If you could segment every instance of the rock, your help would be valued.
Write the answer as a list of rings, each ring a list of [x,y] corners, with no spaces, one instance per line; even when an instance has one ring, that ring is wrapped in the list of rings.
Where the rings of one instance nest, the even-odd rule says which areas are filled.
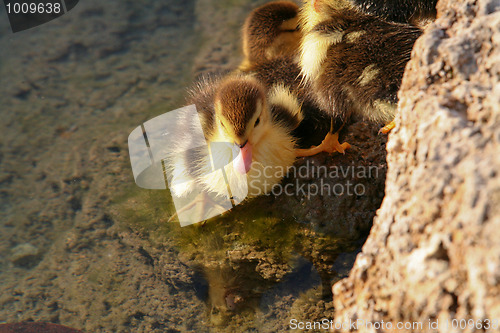
[[[11,262],[17,266],[21,266],[28,267],[33,266],[39,257],[39,250],[34,246],[28,243],[23,243],[25,244],[20,244],[14,247],[12,250]]]
[[[460,1],[441,0],[438,5],[438,18],[417,42],[406,71],[400,95],[398,125],[387,141],[388,171],[386,185],[386,196],[374,222],[370,235],[349,276],[333,286],[337,331],[350,331],[349,327],[339,328],[341,322],[358,319],[374,323],[391,323],[395,329],[397,323],[423,325],[396,331],[435,332],[429,324],[437,325],[444,331],[462,331],[452,319],[474,319],[476,325],[500,318],[499,296],[500,264],[500,179],[497,174],[500,168],[500,3],[496,0]],[[365,325],[359,325],[357,332],[374,332]],[[466,332],[478,331],[479,327],[467,326]]]

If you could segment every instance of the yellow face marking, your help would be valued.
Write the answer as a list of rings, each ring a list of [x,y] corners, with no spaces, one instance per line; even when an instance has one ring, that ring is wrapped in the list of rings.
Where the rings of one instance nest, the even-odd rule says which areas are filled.
[[[233,142],[236,137],[234,133],[233,127],[231,125],[223,115],[222,117],[222,105],[221,101],[217,100],[214,105],[215,109],[215,126],[217,130],[215,131],[214,136],[211,140],[214,141],[229,142]]]
[[[371,64],[364,69],[362,73],[359,77],[358,80],[359,84],[361,87],[365,86],[371,82],[372,80],[376,78],[380,71],[376,66],[375,64]]]
[[[253,117],[252,117],[247,125],[247,133],[252,130],[255,126],[254,126],[257,119],[259,119],[259,121],[263,121],[263,118],[265,118],[263,112],[263,102],[264,101],[260,100],[257,102],[256,111]]]
[[[352,32],[346,35],[345,37],[347,42],[349,43],[353,43],[357,42],[358,39],[362,36],[366,34],[366,31],[355,31],[357,32]]]

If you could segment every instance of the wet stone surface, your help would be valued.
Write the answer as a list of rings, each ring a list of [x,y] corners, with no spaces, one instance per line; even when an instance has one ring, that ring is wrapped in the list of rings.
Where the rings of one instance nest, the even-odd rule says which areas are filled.
[[[415,45],[412,58],[407,66],[400,93],[400,112],[396,120],[399,125],[390,136],[387,144],[388,158],[387,194],[379,211],[370,234],[349,276],[333,287],[335,311],[331,314],[342,321],[352,318],[362,318],[366,322],[405,323],[400,332],[430,332],[443,331],[478,332],[498,329],[490,325],[500,317],[499,299],[500,255],[499,237],[500,167],[500,42],[500,5],[496,0],[460,1],[439,0],[438,5],[438,20],[430,25]],[[361,326],[356,332],[373,332],[370,328]],[[351,332],[355,330],[345,327],[338,332]],[[412,323],[416,323],[421,326],[415,329]]]

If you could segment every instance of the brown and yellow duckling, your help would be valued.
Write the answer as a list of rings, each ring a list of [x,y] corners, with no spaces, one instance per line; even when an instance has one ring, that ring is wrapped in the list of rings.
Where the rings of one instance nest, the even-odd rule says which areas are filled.
[[[261,63],[270,60],[297,53],[300,43],[301,33],[298,27],[298,20],[299,8],[295,3],[287,1],[274,1],[261,6],[251,12],[247,18],[243,27],[242,34],[244,60],[240,66],[240,70],[246,70],[253,64]]]
[[[257,79],[249,75],[231,75],[227,77],[202,80],[192,91],[188,103],[196,105],[205,140],[209,149],[187,149],[202,144],[190,142],[188,137],[179,137],[179,141],[172,144],[177,147],[173,155],[172,171],[175,179],[173,183],[179,186],[173,188],[175,196],[185,196],[193,188],[200,188],[216,197],[227,195],[229,185],[232,194],[243,193],[247,198],[269,193],[274,185],[278,184],[295,161],[296,156],[295,149],[296,141],[292,134],[293,130],[300,124],[302,117],[301,107],[296,98],[284,89],[268,89]],[[231,166],[224,168],[225,174],[213,173],[214,165]],[[186,125],[192,122],[186,120]]]
[[[262,6],[254,10],[246,20],[245,25],[242,31],[243,49],[245,59],[240,67],[238,72],[252,75],[264,84],[268,90],[280,91],[285,100],[290,93],[299,101],[302,108],[304,118],[300,125],[293,133],[300,147],[308,147],[312,144],[318,142],[317,137],[323,133],[323,138],[332,125],[338,129],[342,123],[337,119],[335,126],[331,124],[331,119],[319,110],[310,94],[311,87],[304,83],[298,63],[299,47],[302,34],[297,30],[299,7],[293,3],[284,1],[275,1]],[[297,156],[311,156],[323,150],[315,148],[311,150],[303,149],[296,150]],[[329,152],[342,152],[350,146],[346,144],[341,145],[337,140],[335,145],[329,148]]]
[[[335,118],[320,110],[311,94],[311,86],[303,79],[300,68],[293,57],[282,57],[253,65],[247,73],[252,75],[264,84],[266,88],[281,93],[276,95],[281,97],[285,101],[290,95],[297,100],[301,107],[303,117],[299,125],[292,133],[297,142],[297,146],[296,153],[297,157],[311,156],[323,152],[333,153],[337,152],[342,153],[351,146],[347,143],[340,143],[338,140],[338,134],[343,124],[340,118]],[[321,142],[325,135],[328,135],[328,140],[318,146],[306,148]]]
[[[400,87],[406,64],[409,60],[414,43],[421,34],[421,29],[409,25],[389,22],[374,16],[363,13],[348,1],[334,0],[307,0],[301,12],[301,24],[304,35],[301,45],[300,56],[300,66],[305,79],[312,87],[314,98],[317,104],[323,111],[346,120],[353,114],[375,122],[390,124],[382,130],[386,132],[392,128],[398,100],[397,93]]]

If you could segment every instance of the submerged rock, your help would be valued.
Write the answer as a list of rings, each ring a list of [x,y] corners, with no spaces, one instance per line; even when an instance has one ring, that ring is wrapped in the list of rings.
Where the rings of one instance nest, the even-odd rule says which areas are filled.
[[[466,322],[466,332],[472,332],[493,324],[493,320],[500,317],[500,291],[498,284],[500,277],[500,179],[497,174],[500,168],[500,6],[497,0],[459,1],[441,0],[438,5],[438,18],[417,42],[405,75],[400,93],[400,113],[397,119],[399,125],[388,139],[388,170],[386,186],[386,196],[367,241],[348,278],[341,281],[333,286],[335,312],[334,317],[338,323],[359,319],[365,322],[377,323],[406,324],[406,330],[399,327],[398,331],[435,332],[438,325],[441,330],[460,331],[460,320],[475,320]],[[363,332],[374,331],[365,325],[359,325],[356,331]],[[350,331],[347,325],[341,331]]]
[[[12,263],[18,266],[29,267],[35,265],[39,258],[39,250],[34,246],[28,243],[23,243],[25,244],[20,244],[16,246],[12,249],[12,255],[10,259]]]

